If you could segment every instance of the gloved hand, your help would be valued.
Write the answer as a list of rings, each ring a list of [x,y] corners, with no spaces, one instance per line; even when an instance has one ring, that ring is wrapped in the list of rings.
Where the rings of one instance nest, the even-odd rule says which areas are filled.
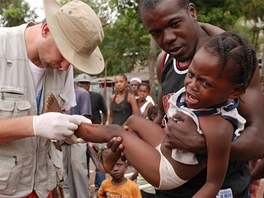
[[[81,138],[78,138],[73,134],[71,135],[67,137],[66,137],[64,141],[68,144],[84,143],[88,143],[86,141]],[[90,119],[86,118],[85,116],[79,115],[72,115],[75,116],[77,118],[81,120],[81,122],[86,123],[92,123]]]
[[[50,112],[35,116],[33,116],[33,127],[34,135],[49,138],[47,139],[63,140],[68,136],[72,135],[76,129],[77,129],[79,124],[84,120],[82,117],[75,115],[68,115],[60,113]]]

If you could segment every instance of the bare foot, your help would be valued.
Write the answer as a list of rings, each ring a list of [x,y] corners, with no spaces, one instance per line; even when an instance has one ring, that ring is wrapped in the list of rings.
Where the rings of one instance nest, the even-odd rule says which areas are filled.
[[[118,160],[120,159],[120,155],[111,151],[111,149],[105,147],[100,149],[99,148],[98,144],[93,143],[93,145],[89,147],[91,154],[96,158],[98,162],[99,168],[101,172],[110,173],[110,172],[113,168],[113,167]]]
[[[45,112],[62,112],[62,111],[56,98],[53,93],[49,93],[45,104]]]
[[[47,99],[45,103],[45,112],[62,112],[62,111],[56,98],[53,93],[50,92],[48,95]],[[56,149],[61,151],[61,146],[59,142],[53,142],[54,146],[55,144]]]
[[[110,173],[110,172],[113,168],[116,162],[120,159],[121,155],[121,153],[115,153],[111,151],[112,150],[108,148],[108,149],[103,150],[101,153],[101,158],[102,164],[104,168],[106,171],[106,172]]]

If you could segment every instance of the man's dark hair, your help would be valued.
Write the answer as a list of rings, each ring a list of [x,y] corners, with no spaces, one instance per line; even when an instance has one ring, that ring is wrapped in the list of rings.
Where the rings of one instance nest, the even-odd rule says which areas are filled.
[[[147,115],[149,120],[154,121],[158,114],[158,106],[156,105],[151,106],[148,110]]]
[[[156,8],[157,5],[163,1],[164,0],[140,0],[139,5],[139,13],[143,12],[143,11]],[[189,0],[174,0],[177,1],[179,7],[180,7],[187,10],[189,6]]]
[[[142,82],[144,83],[140,83],[138,87],[139,90],[140,86],[145,86],[148,90],[149,92],[150,90],[150,85],[148,83]]]

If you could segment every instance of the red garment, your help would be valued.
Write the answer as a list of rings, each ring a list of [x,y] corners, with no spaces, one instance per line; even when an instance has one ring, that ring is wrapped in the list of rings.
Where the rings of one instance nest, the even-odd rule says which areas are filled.
[[[38,198],[38,196],[34,190],[31,194],[24,198]],[[47,198],[52,198],[52,193],[50,193]]]
[[[260,184],[260,179],[258,180],[252,181],[250,184],[250,190],[251,198],[256,198],[257,191],[259,190]],[[257,163],[258,163],[259,160],[253,160],[249,161],[250,172],[251,171],[255,168]]]

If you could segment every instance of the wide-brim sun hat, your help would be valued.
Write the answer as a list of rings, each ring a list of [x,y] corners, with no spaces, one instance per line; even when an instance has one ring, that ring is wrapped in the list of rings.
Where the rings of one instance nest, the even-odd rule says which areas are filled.
[[[73,65],[82,71],[89,74],[97,74],[102,72],[105,66],[104,60],[101,52],[98,46],[103,40],[104,36],[102,25],[100,20],[92,8],[85,3],[81,1],[76,0],[69,2],[63,6],[55,0],[43,0],[43,5],[47,23],[50,31],[56,44],[58,49],[64,58],[68,61]]]

